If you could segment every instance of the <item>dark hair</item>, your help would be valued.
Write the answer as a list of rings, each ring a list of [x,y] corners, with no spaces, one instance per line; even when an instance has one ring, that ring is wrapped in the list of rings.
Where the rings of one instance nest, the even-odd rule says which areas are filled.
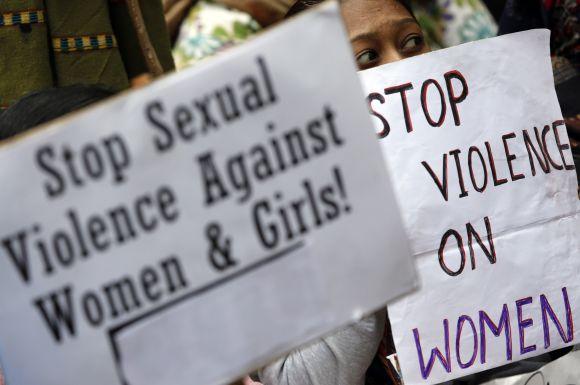
[[[78,85],[48,89],[32,93],[22,98],[16,103],[5,111],[0,116],[0,141],[17,135],[37,126],[63,116],[74,111],[79,110],[92,104],[105,99],[113,95],[112,91],[98,86]]]
[[[321,3],[326,0],[297,0],[290,8],[285,17],[287,18],[306,10]],[[408,0],[395,0],[406,8],[410,14],[414,17],[414,14],[411,7],[408,2]]]

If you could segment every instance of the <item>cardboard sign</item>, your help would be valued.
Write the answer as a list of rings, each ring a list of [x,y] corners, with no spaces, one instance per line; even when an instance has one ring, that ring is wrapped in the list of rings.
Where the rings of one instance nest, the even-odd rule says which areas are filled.
[[[568,138],[555,92],[549,53],[549,32],[538,30],[468,44],[365,71],[360,74],[391,174],[419,270],[421,290],[389,306],[389,316],[406,385],[437,383],[523,359],[578,342],[578,333],[573,326],[580,324],[580,240],[578,236],[580,225],[576,178]]]
[[[164,79],[140,91],[128,94],[0,148],[1,212],[0,241],[0,353],[9,385],[113,384],[215,384],[227,382],[300,345],[385,305],[387,300],[411,290],[415,283],[411,255],[379,145],[374,135],[336,3],[288,23],[204,65]]]

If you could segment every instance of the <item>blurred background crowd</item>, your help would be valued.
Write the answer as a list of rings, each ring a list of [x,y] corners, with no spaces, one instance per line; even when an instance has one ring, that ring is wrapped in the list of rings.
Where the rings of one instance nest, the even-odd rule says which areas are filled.
[[[186,68],[242,42],[284,19],[295,0],[78,0],[73,2],[60,0],[5,0],[0,3],[0,67],[3,75],[0,84],[0,112],[25,95],[46,88],[80,84],[98,84],[116,91],[148,83],[152,78],[167,72]],[[409,4],[431,49],[440,49],[471,41],[534,28],[549,28],[552,33],[552,57],[558,95],[577,154],[580,137],[580,103],[577,96],[580,85],[580,0],[408,0]],[[304,0],[304,4],[320,2]]]

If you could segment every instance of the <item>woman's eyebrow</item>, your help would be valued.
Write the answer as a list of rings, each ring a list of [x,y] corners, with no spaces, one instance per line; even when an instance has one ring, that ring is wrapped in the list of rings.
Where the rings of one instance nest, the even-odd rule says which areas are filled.
[[[362,32],[364,33],[360,33],[351,38],[350,41],[352,42],[360,40],[368,40],[373,39],[376,35],[376,33],[372,32]]]
[[[408,24],[418,24],[415,18],[408,17],[394,21],[388,23],[390,28],[401,28]],[[366,31],[357,34],[350,39],[351,42],[362,40],[366,40],[376,38],[376,32]]]
[[[410,23],[414,24],[418,24],[417,20],[415,18],[411,17],[406,17],[408,18],[405,18],[398,20],[395,22],[393,24],[394,27],[402,27],[402,26]]]

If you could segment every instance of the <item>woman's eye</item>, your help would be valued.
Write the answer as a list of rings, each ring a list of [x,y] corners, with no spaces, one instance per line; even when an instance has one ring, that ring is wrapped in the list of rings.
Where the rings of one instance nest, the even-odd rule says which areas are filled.
[[[357,64],[361,67],[367,66],[369,64],[377,60],[379,57],[378,53],[374,50],[370,49],[364,51],[357,56],[356,61],[357,59]]]
[[[404,42],[402,47],[402,51],[414,51],[419,49],[422,48],[423,44],[423,37],[418,35],[409,38]]]

